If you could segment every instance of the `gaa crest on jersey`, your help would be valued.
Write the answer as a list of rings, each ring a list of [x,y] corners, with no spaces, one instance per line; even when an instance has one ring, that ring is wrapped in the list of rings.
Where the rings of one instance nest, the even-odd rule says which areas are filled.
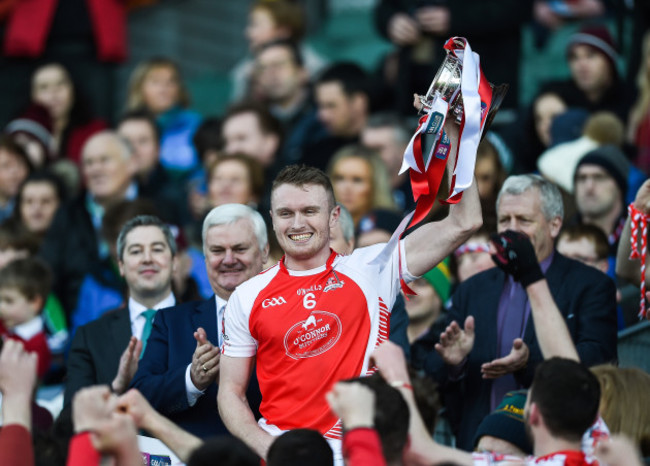
[[[338,316],[332,313],[324,311],[312,311],[308,318],[295,324],[289,329],[285,335],[284,342],[286,354],[293,359],[299,359],[317,356],[329,350],[336,344],[340,337],[342,332],[342,327],[341,322]]]
[[[344,287],[342,286],[346,283],[343,281],[338,279],[336,275],[331,277],[327,280],[326,285],[323,291],[325,293],[333,289]]]

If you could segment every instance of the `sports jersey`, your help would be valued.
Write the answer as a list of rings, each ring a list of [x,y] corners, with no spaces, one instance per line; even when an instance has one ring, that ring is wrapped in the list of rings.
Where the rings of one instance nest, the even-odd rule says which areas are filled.
[[[535,457],[531,456],[524,459],[514,456],[495,453],[473,453],[472,456],[475,466],[488,466],[492,465],[505,466],[511,465],[540,466],[598,466],[598,461],[588,459],[582,451],[562,451],[539,457]]]
[[[337,381],[370,374],[369,357],[378,344],[388,339],[390,310],[387,305],[393,302],[399,290],[399,261],[397,247],[385,266],[368,265],[384,246],[377,245],[356,250],[347,257],[332,252],[324,266],[305,271],[289,271],[284,264],[284,258],[278,264],[239,286],[229,299],[225,313],[223,354],[232,357],[256,357],[256,369],[262,397],[260,411],[266,420],[259,424],[271,433],[298,428],[316,429],[329,439],[341,439],[340,424],[325,402],[325,395]],[[402,276],[408,282],[414,279],[402,261]],[[399,245],[405,258],[403,240]]]

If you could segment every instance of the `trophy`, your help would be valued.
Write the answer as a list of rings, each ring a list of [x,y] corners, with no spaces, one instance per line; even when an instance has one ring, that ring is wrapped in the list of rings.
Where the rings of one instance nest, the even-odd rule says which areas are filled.
[[[465,44],[462,38],[455,37],[446,44],[447,54],[431,83],[426,95],[418,97],[422,106],[420,112],[425,114],[430,111],[436,98],[442,98],[449,106],[448,116],[453,116],[457,124],[461,123],[464,110],[461,95],[461,83],[463,68],[462,60],[454,53],[449,52],[458,49],[462,50]],[[488,83],[492,90],[492,98],[489,106],[488,113],[482,128],[482,137],[485,135],[509,88],[508,84],[493,85]]]

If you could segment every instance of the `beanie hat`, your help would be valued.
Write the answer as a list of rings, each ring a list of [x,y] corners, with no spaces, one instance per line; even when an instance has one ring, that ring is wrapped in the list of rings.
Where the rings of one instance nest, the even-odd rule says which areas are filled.
[[[9,122],[5,129],[6,133],[11,135],[19,133],[27,134],[42,146],[47,157],[49,157],[53,126],[52,119],[48,111],[44,106],[37,104],[31,104],[21,113],[19,117]]]
[[[481,437],[487,435],[501,439],[513,444],[527,454],[532,454],[532,447],[525,430],[524,410],[527,394],[527,390],[518,390],[506,393],[503,399],[496,409],[482,420],[478,428],[474,438],[474,446],[477,445]]]
[[[433,288],[440,298],[443,304],[447,302],[450,296],[451,282],[451,276],[449,268],[449,257],[447,257],[435,267],[423,275],[423,277]]]
[[[587,153],[579,160],[574,173],[574,184],[580,167],[587,164],[592,165],[596,165],[604,169],[615,181],[621,192],[623,199],[626,196],[628,183],[628,176],[630,168],[630,164],[623,153],[618,147],[611,145],[603,145]]]
[[[384,209],[376,209],[371,211],[360,220],[358,230],[359,233],[365,233],[376,230],[383,230],[389,232],[391,235],[397,228],[402,220],[402,216],[392,211]]]
[[[615,73],[617,74],[617,63],[619,56],[615,43],[608,29],[602,25],[593,25],[584,27],[577,32],[570,36],[567,46],[567,55],[572,49],[574,45],[587,45],[601,53],[606,57]]]

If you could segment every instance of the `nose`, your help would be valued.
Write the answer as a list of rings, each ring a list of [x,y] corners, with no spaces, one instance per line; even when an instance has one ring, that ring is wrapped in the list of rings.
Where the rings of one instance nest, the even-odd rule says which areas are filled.
[[[151,262],[153,261],[153,257],[152,252],[150,249],[146,248],[143,252],[143,261],[147,263]]]
[[[235,255],[234,254],[232,250],[233,249],[227,249],[224,256],[223,263],[228,264],[232,264],[236,263]]]
[[[293,223],[292,225],[293,229],[300,229],[303,225],[304,224],[302,214],[298,212],[294,215],[293,219]]]

